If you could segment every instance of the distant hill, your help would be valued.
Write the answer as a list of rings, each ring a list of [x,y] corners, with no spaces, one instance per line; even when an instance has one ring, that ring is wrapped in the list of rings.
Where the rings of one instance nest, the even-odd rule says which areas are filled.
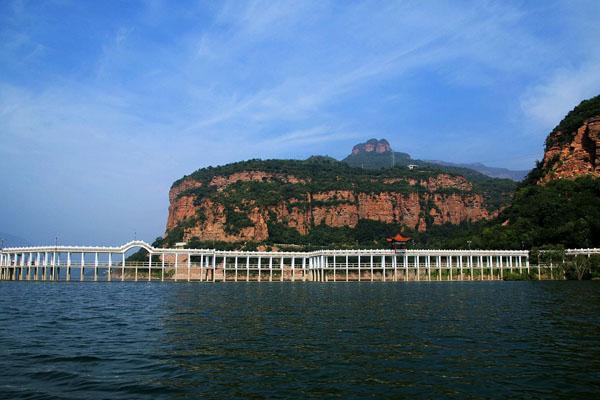
[[[490,177],[505,179],[510,179],[518,182],[523,180],[529,172],[529,170],[511,170],[506,168],[492,167],[487,166],[481,163],[454,163],[436,160],[426,160],[426,162],[444,166],[449,166],[472,169]]]
[[[522,181],[529,171],[523,170],[512,170],[504,168],[489,167],[481,163],[453,163],[436,160],[422,160],[412,159],[410,155],[406,153],[393,151],[389,143],[386,139],[371,139],[366,142],[358,144],[353,147],[351,154],[341,161],[351,166],[366,169],[373,169],[392,168],[398,166],[407,166],[411,164],[420,165],[436,165],[447,167],[466,169],[472,170],[493,178],[508,179],[515,181]]]

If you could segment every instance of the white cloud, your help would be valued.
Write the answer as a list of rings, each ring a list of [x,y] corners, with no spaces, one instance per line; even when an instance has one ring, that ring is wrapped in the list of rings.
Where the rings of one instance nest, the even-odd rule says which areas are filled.
[[[561,69],[542,83],[528,90],[521,98],[521,106],[524,113],[547,130],[553,128],[572,109],[583,100],[600,94],[600,62],[590,62],[576,69]]]

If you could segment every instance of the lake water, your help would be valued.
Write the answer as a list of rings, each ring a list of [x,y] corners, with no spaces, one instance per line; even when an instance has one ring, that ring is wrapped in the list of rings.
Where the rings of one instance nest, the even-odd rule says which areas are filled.
[[[304,283],[83,283],[1,282],[0,287],[0,397],[15,399],[256,398],[509,398],[600,398],[600,282]]]

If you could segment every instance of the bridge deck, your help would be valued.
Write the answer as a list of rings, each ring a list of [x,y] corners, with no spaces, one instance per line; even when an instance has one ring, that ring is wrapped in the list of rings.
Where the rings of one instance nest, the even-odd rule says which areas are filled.
[[[322,250],[311,252],[222,251],[211,249],[155,248],[142,241],[133,241],[119,247],[63,246],[50,246],[7,248],[0,251],[0,280],[85,281],[315,281],[323,282],[354,281],[444,281],[467,280],[501,280],[508,274],[527,274],[537,279],[557,279],[556,265],[530,265],[528,251],[512,250],[434,250],[412,249],[396,252],[392,250]],[[149,261],[143,263],[126,261],[126,253],[140,247],[148,251]],[[600,249],[572,249],[567,254],[587,254],[600,253]]]

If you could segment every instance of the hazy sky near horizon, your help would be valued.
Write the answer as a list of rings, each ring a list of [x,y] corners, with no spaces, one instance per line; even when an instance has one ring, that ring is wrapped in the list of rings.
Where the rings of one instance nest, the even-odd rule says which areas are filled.
[[[600,93],[600,1],[405,1],[401,2],[259,1],[17,1],[3,0],[0,7],[0,231],[22,237],[30,243],[54,243],[56,235],[62,244],[120,244],[135,237],[150,241],[163,233],[167,216],[168,192],[171,182],[201,167],[252,158],[305,158],[316,153],[344,158],[355,143],[374,137],[388,139],[395,150],[410,153],[413,157],[458,162],[475,162],[526,170],[542,155],[544,137],[577,102]]]

